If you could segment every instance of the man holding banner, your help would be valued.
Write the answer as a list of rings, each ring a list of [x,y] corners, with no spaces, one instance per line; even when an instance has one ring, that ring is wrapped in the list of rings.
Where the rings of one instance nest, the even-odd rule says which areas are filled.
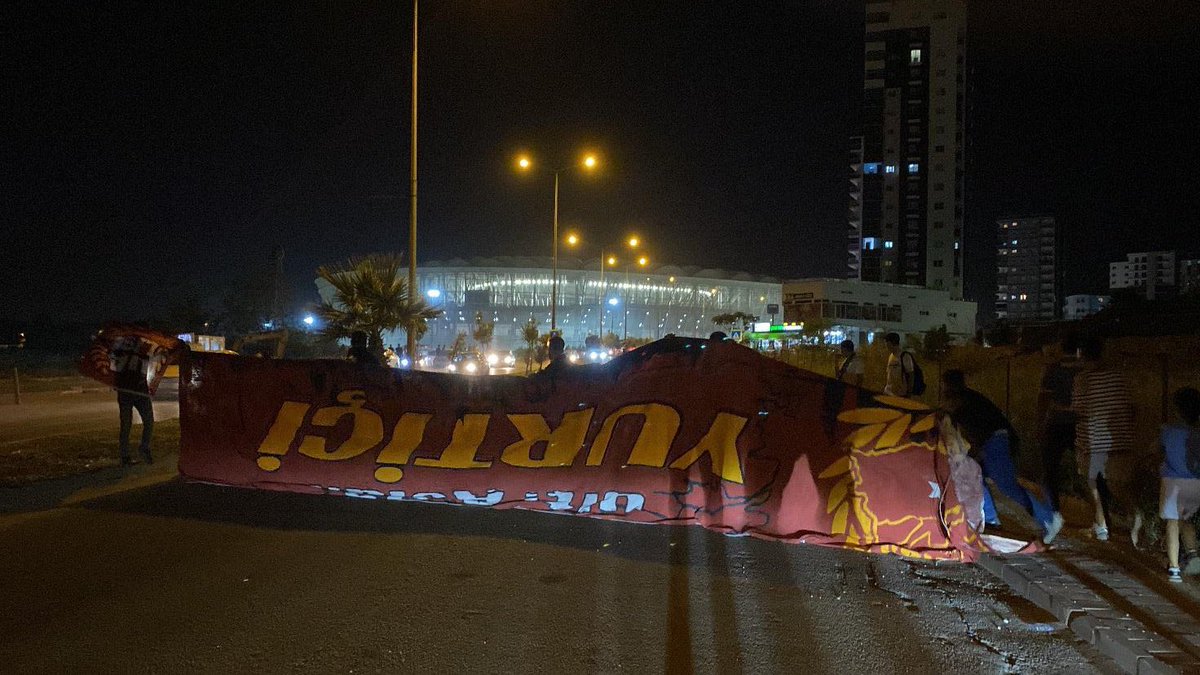
[[[119,409],[120,422],[119,443],[120,462],[123,466],[132,464],[129,449],[129,438],[131,431],[133,409],[137,410],[143,426],[139,452],[146,465],[153,463],[150,447],[154,423],[154,411],[147,376],[149,361],[147,354],[141,348],[141,339],[135,336],[122,336],[115,341],[111,355],[111,365]]]
[[[120,419],[120,457],[122,465],[133,464],[128,450],[133,410],[137,410],[142,421],[143,429],[139,451],[146,464],[153,461],[149,446],[153,431],[154,415],[152,398],[168,365],[178,363],[188,349],[184,343],[175,337],[142,327],[124,324],[111,324],[100,330],[79,362],[79,372],[117,390]]]

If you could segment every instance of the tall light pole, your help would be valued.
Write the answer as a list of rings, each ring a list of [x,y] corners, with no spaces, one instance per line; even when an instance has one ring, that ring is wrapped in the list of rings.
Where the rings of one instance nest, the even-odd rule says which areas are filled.
[[[553,239],[552,254],[553,263],[551,297],[551,334],[555,333],[557,326],[556,322],[558,271],[558,248],[559,244],[558,223],[560,173],[572,168],[582,167],[590,171],[597,166],[598,161],[595,155],[587,154],[577,163],[563,167],[554,171],[553,223],[552,235]],[[532,160],[527,156],[520,156],[517,160],[517,167],[524,172],[532,168]]]
[[[606,288],[604,282],[605,268],[617,265],[617,259],[606,251],[604,247],[600,247],[599,264],[599,282],[598,299],[600,311],[600,332],[599,336],[603,341],[605,318],[605,304]],[[581,239],[579,235],[572,233],[567,236],[566,242],[569,246],[574,247],[581,244]],[[625,243],[631,249],[636,249],[641,243],[637,236],[631,236]],[[648,263],[648,259],[643,256],[637,260],[639,265],[644,266]],[[628,275],[629,265],[626,264],[626,284],[628,287]]]
[[[410,162],[410,214],[408,290],[410,303],[415,303],[417,290],[416,276],[417,236],[417,183],[418,77],[418,0],[413,0],[412,72],[411,133]],[[416,362],[416,329],[417,323],[415,319],[407,326],[406,349],[411,364]]]
[[[629,294],[630,281],[629,276],[630,264],[626,262],[625,269],[625,280],[626,292],[624,305],[623,334],[623,341],[628,339],[628,322]],[[642,267],[648,264],[648,259],[644,256],[637,258],[637,264]],[[638,242],[637,238],[631,238],[629,242],[631,247],[636,247]]]

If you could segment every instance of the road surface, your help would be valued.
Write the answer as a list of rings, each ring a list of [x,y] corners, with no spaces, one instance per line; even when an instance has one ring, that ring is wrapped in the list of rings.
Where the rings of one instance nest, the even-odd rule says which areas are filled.
[[[4,451],[2,446],[102,429],[115,431],[118,425],[118,409],[115,392],[107,391],[87,391],[80,393],[40,392],[24,396],[22,405],[0,404],[0,451]],[[154,403],[155,419],[160,421],[179,417],[179,405],[172,393],[161,389]],[[135,412],[134,421],[139,420]]]
[[[727,537],[693,527],[634,525],[547,514],[259,492],[185,483],[164,473],[161,481],[63,507],[0,517],[0,598],[0,661],[7,672],[665,672],[1116,672],[1111,663],[1065,630],[1042,632],[1051,618],[1013,596],[987,572],[971,565],[916,563],[892,557]]]

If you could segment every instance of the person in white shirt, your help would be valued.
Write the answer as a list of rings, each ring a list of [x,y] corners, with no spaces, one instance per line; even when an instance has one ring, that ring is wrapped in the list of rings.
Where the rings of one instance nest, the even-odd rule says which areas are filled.
[[[858,387],[862,386],[865,369],[864,359],[855,352],[855,343],[848,339],[839,344],[843,360],[837,371],[837,377],[838,381]]]

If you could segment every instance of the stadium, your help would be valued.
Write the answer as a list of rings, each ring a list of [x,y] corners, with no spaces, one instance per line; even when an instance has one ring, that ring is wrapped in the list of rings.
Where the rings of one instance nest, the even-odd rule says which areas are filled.
[[[671,333],[682,336],[707,336],[712,330],[729,329],[712,324],[712,316],[736,312],[766,317],[768,305],[780,305],[781,285],[777,279],[716,269],[667,265],[630,269],[620,267],[601,270],[599,258],[587,260],[560,257],[558,268],[557,326],[569,346],[581,346],[589,335],[615,334],[620,337],[657,339]],[[553,265],[549,257],[494,257],[428,262],[417,269],[419,291],[429,304],[444,314],[431,322],[421,344],[447,347],[459,332],[471,335],[477,311],[495,324],[494,347],[513,350],[523,346],[522,329],[531,318],[537,321],[541,333],[550,331]],[[403,344],[403,333],[387,336],[397,344]],[[330,289],[321,286],[322,297],[326,299]]]

